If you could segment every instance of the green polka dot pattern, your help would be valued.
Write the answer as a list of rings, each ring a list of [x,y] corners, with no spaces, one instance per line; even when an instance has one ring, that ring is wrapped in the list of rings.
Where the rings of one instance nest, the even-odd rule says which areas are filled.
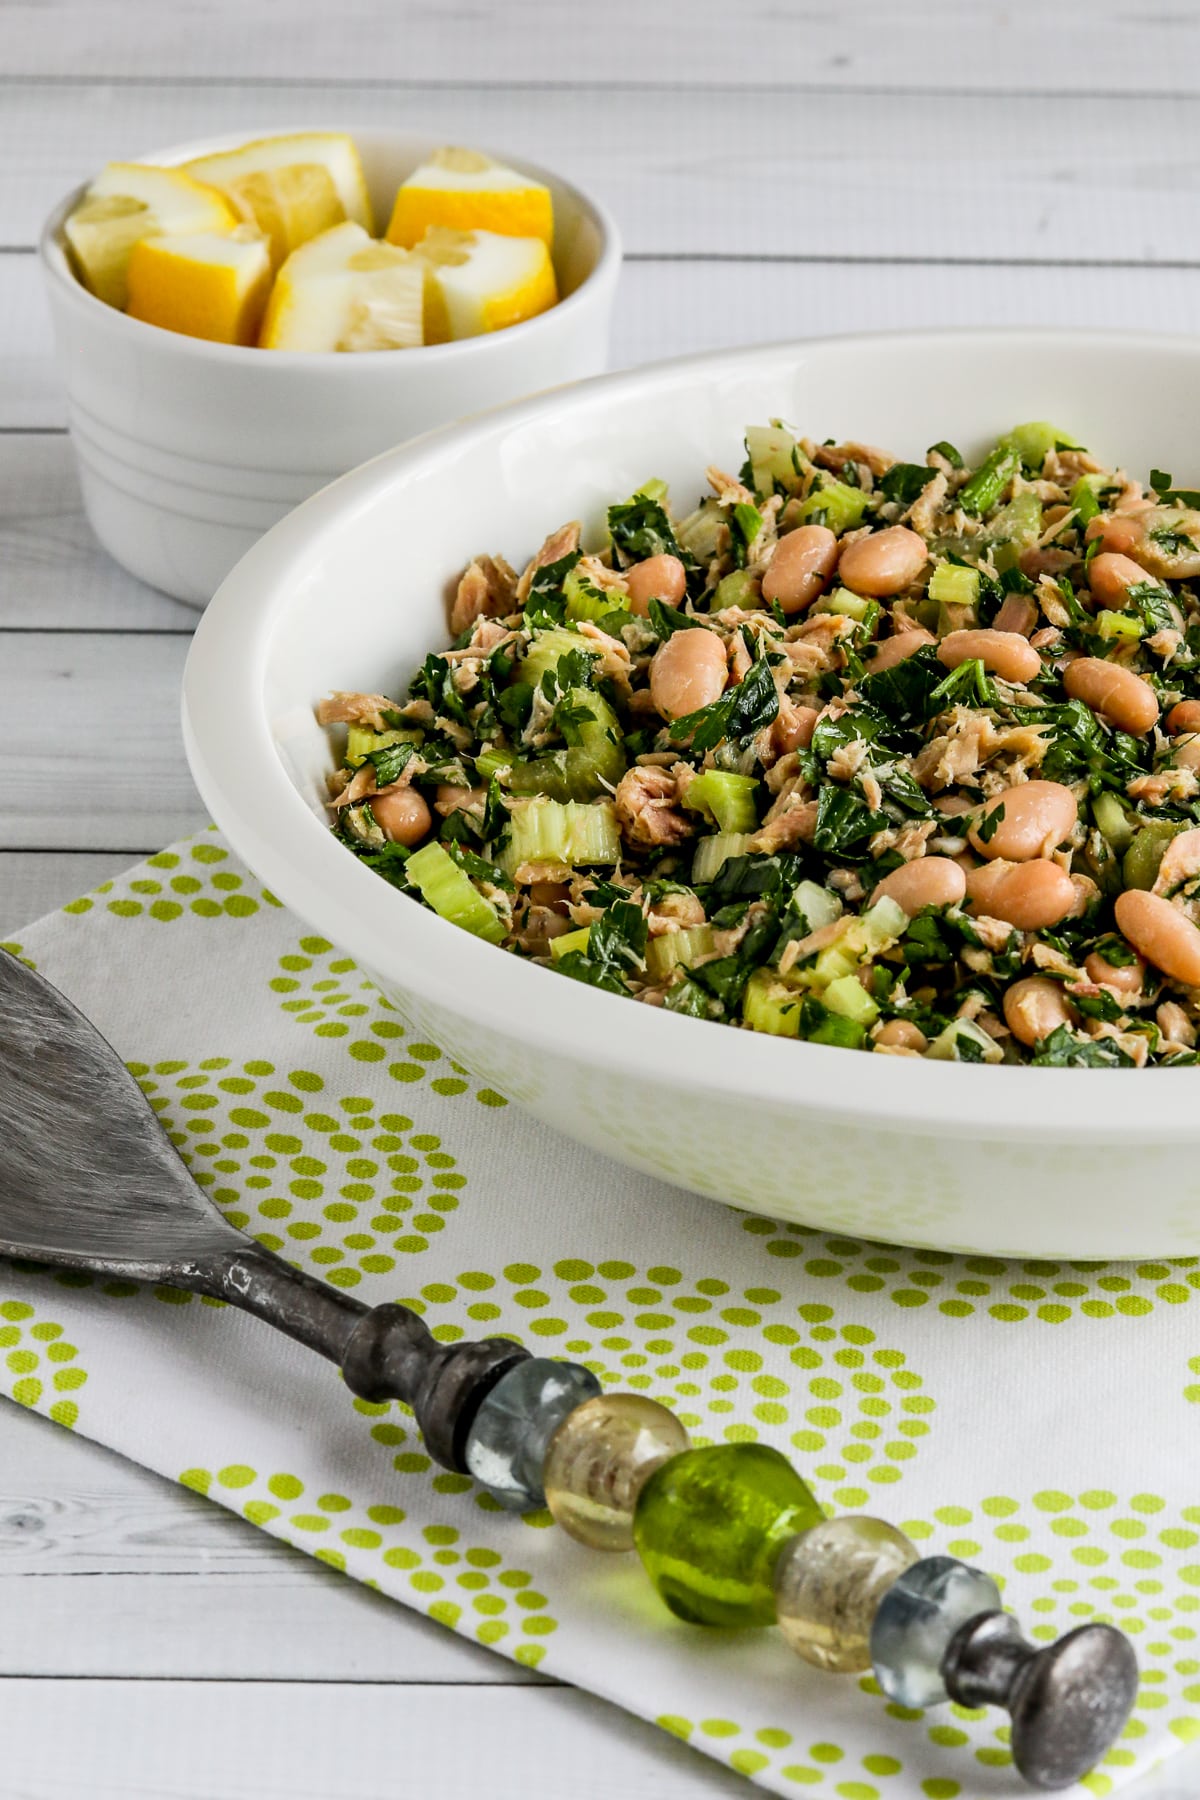
[[[101,911],[118,918],[170,923],[189,915],[202,919],[250,919],[264,907],[280,908],[280,902],[233,859],[231,855],[210,833],[176,849],[159,853],[122,882],[105,882],[90,894],[68,904],[62,911],[71,917]]]
[[[751,1215],[742,1219],[742,1230],[758,1239],[766,1254],[793,1265],[816,1282],[862,1295],[879,1294],[901,1309],[932,1307],[944,1317],[965,1319],[981,1314],[1006,1324],[1032,1320],[1058,1325],[1076,1317],[1094,1320],[1145,1316],[1160,1306],[1183,1306],[1200,1293],[1200,1257],[1118,1265],[1090,1262],[1009,1261],[985,1256],[961,1256],[929,1249],[912,1250],[828,1234]]]
[[[535,1669],[545,1656],[544,1640],[557,1630],[558,1622],[530,1572],[513,1566],[496,1548],[471,1542],[459,1527],[445,1522],[414,1524],[398,1504],[372,1502],[363,1504],[340,1492],[313,1494],[298,1475],[278,1472],[263,1477],[249,1464],[233,1463],[214,1471],[194,1466],[179,1473],[180,1484],[218,1501],[270,1533],[371,1586],[401,1587],[410,1603],[440,1623],[487,1646],[504,1648],[517,1662]]]
[[[325,1078],[310,1069],[279,1069],[264,1060],[235,1064],[225,1058],[209,1058],[194,1066],[183,1061],[129,1065],[193,1175],[234,1226],[247,1231],[266,1247],[308,1264],[334,1285],[350,1289],[368,1275],[389,1275],[403,1257],[422,1253],[458,1207],[465,1179],[438,1135],[417,1130],[410,1116],[382,1108],[369,1095],[329,1095]]]
[[[687,1280],[678,1268],[566,1259],[545,1270],[530,1264],[509,1264],[499,1276],[475,1269],[403,1296],[444,1341],[480,1334],[513,1336],[539,1353],[565,1356],[589,1366],[606,1384],[645,1392],[674,1409],[697,1443],[769,1440],[796,1453],[807,1477],[824,1486],[834,1506],[865,1506],[872,1492],[896,1481],[929,1432],[935,1403],[903,1351],[882,1342],[863,1324],[837,1322],[827,1303],[801,1303],[772,1287],[737,1290],[716,1276]]]
[[[41,1317],[33,1305],[17,1299],[0,1298],[0,1389],[21,1405],[46,1414],[57,1423],[72,1430],[80,1416],[80,1395],[88,1380],[76,1346],[68,1341],[64,1325]]]
[[[282,1010],[322,1039],[342,1040],[347,1053],[359,1063],[386,1065],[387,1076],[403,1085],[423,1082],[438,1096],[450,1099],[473,1091],[475,1099],[486,1107],[503,1108],[508,1102],[491,1087],[476,1088],[466,1069],[446,1056],[438,1046],[414,1036],[399,1011],[363,976],[351,958],[336,951],[328,941],[318,936],[306,936],[277,961],[279,971],[269,982],[270,991],[279,997]]]

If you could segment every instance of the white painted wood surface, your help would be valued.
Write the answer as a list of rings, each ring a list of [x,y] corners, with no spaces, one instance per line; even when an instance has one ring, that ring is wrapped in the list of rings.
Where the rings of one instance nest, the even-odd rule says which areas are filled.
[[[33,250],[41,216],[100,162],[208,134],[301,124],[407,124],[550,161],[596,190],[618,213],[630,253],[615,321],[614,365],[753,339],[915,325],[1034,322],[1194,331],[1200,319],[1200,7],[1192,0],[1123,8],[1090,0],[860,0],[851,8],[782,0],[608,0],[601,8],[534,0],[314,1],[0,0],[0,937],[200,822],[178,740],[177,687],[193,615],[126,577],[95,548],[81,513]],[[1,1410],[0,1436],[0,1800],[371,1799],[391,1795],[657,1800],[746,1793],[744,1783],[600,1703],[529,1675],[315,1565],[199,1499],[13,1408]],[[1200,1791],[1200,1761],[1194,1755],[1138,1789],[1139,1800],[1181,1800]]]

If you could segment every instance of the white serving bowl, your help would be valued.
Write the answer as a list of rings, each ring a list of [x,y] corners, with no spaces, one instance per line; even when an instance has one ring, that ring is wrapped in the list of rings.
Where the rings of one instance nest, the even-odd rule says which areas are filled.
[[[134,320],[94,298],[75,277],[64,247],[62,224],[85,190],[79,188],[56,206],[43,231],[40,250],[87,515],[104,548],[133,575],[190,604],[202,606],[241,556],[290,509],[346,470],[402,441],[475,412],[603,370],[620,260],[619,235],[609,212],[578,189],[535,164],[494,153],[552,188],[556,219],[554,257],[562,298],[556,307],[523,324],[473,339],[415,350],[352,354],[272,352],[193,339]],[[397,185],[444,139],[402,132],[356,131],[378,226],[386,225]],[[248,131],[161,150],[141,160],[170,165],[274,133]]]
[[[194,776],[216,821],[245,861],[305,922],[351,953],[404,1013],[463,1063],[554,1126],[625,1163],[740,1207],[812,1226],[940,1248],[1043,1257],[1116,1258],[1186,1254],[1200,1250],[1200,1070],[1069,1070],[931,1063],[787,1042],[669,1014],[576,983],[487,946],[395,892],[330,836],[323,804],[331,751],[311,709],[330,688],[400,693],[428,650],[446,644],[445,595],[471,554],[498,551],[520,566],[548,530],[575,516],[595,532],[608,504],[655,474],[686,504],[702,489],[704,465],[740,466],[742,426],[780,415],[808,433],[873,440],[914,461],[943,437],[973,455],[1013,422],[1045,416],[1144,478],[1152,464],[1191,482],[1200,473],[1192,423],[1200,411],[1200,344],[1148,337],[991,331],[847,338],[712,354],[588,382],[447,430],[358,469],[291,515],[251,552],[222,587],[199,628],[185,677],[184,730]]]

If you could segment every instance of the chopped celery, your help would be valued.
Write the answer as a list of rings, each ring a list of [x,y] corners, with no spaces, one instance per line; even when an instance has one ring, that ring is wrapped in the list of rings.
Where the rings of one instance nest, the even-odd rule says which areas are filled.
[[[358,768],[373,752],[405,742],[420,742],[423,734],[419,729],[393,729],[382,732],[376,732],[364,726],[351,724],[348,728],[345,761],[347,767]]]
[[[619,863],[623,851],[613,803],[605,800],[588,804],[561,803],[545,798],[533,798],[511,810],[509,841],[500,859],[503,870],[511,876],[525,863],[539,863],[575,865]]]
[[[828,1011],[817,1027],[808,1034],[808,1041],[841,1048],[860,1049],[864,1043],[866,1034],[865,1027],[857,1021]]]
[[[1094,627],[1096,635],[1107,640],[1138,640],[1143,634],[1144,627],[1141,620],[1134,615],[1105,607],[1095,616]]]
[[[794,1038],[799,1036],[801,1008],[800,996],[768,971],[760,968],[753,972],[744,989],[742,1001],[742,1019],[750,1029],[772,1035]]]
[[[1103,481],[1105,477],[1081,476],[1073,485],[1070,495],[1070,501],[1076,512],[1079,523],[1085,525],[1101,511],[1096,492],[1097,480]]]
[[[529,650],[517,670],[517,680],[538,687],[546,673],[555,669],[563,657],[572,652],[580,652],[593,656],[601,654],[596,645],[576,631],[563,627],[553,627],[535,632]]]
[[[1118,854],[1123,854],[1133,841],[1134,829],[1123,806],[1114,793],[1104,791],[1092,799],[1092,813],[1096,826],[1106,840]]]
[[[755,493],[768,498],[779,489],[793,495],[800,483],[798,464],[800,456],[794,436],[780,424],[773,423],[768,427],[750,426],[745,429],[745,442]]]
[[[719,611],[730,606],[753,611],[762,605],[756,579],[742,568],[725,575],[718,584],[714,594],[713,610]]]
[[[510,749],[504,749],[493,746],[481,753],[475,760],[476,771],[481,781],[486,782],[506,769],[511,767],[515,760],[515,753]]]
[[[799,507],[799,519],[806,523],[823,523],[837,535],[860,526],[872,497],[862,490],[833,479],[826,479],[822,486],[813,489]]]
[[[980,576],[978,570],[940,560],[935,566],[927,588],[928,597],[943,604],[961,606],[973,609],[978,603],[980,588]]]
[[[860,944],[865,954],[874,955],[896,943],[908,928],[908,915],[898,903],[885,895],[849,926],[849,935],[856,946]]]
[[[669,492],[668,483],[660,478],[650,478],[634,491],[633,499],[640,497],[662,504],[666,501]]]
[[[629,617],[625,594],[621,591],[607,592],[597,587],[582,574],[577,564],[566,575],[563,582],[563,593],[566,603],[566,616],[571,621],[587,620],[595,622],[610,619],[615,612]]]
[[[1031,544],[1040,535],[1042,528],[1042,505],[1036,494],[1029,490],[1025,490],[1016,496],[997,514],[988,527],[988,543],[1005,541],[1024,546]]]
[[[495,910],[477,891],[466,874],[439,843],[431,843],[409,856],[404,870],[410,883],[418,889],[431,908],[443,918],[465,930],[494,944],[500,944],[505,934],[505,926]]]
[[[817,613],[833,614],[849,617],[860,623],[866,623],[871,616],[873,608],[876,615],[879,610],[875,602],[840,587],[819,600],[812,610]]]
[[[821,996],[823,1004],[831,1011],[867,1027],[873,1024],[878,1017],[879,1009],[876,1003],[867,993],[855,974],[837,978],[825,988]]]
[[[588,949],[590,936],[590,925],[558,936],[550,941],[550,952],[553,961],[557,961],[564,956],[576,951],[586,954]]]
[[[1156,820],[1141,827],[1133,837],[1123,861],[1123,874],[1126,887],[1149,890],[1153,887],[1167,846],[1173,837],[1186,828],[1185,821]]]
[[[718,833],[701,839],[696,846],[691,875],[694,884],[703,884],[713,880],[723,863],[730,858],[749,854],[751,849],[751,836],[738,833]]]
[[[835,893],[811,880],[802,880],[796,887],[791,903],[792,909],[802,915],[808,932],[813,932],[828,924],[832,923],[842,915],[843,903]]]
[[[996,504],[1005,488],[1020,468],[1020,455],[1014,447],[1001,441],[957,494],[958,503],[966,513],[981,515],[987,512]]]
[[[1003,1050],[980,1026],[968,1019],[955,1019],[930,1044],[924,1054],[928,1059],[996,1063],[1003,1061]]]
[[[1046,456],[1059,444],[1069,448],[1080,449],[1084,447],[1046,421],[1034,421],[1014,426],[999,442],[1016,450],[1023,464],[1039,472]]]
[[[725,522],[723,510],[713,497],[701,502],[700,506],[677,525],[675,533],[677,542],[682,550],[703,562],[710,560],[717,552],[718,541]]]
[[[846,933],[837,942],[820,951],[811,970],[802,972],[800,977],[806,985],[822,992],[836,981],[853,975],[858,966],[858,958],[848,940]]]
[[[834,983],[844,978],[855,977],[863,964],[898,941],[908,927],[908,916],[895,901],[885,896],[861,916],[846,918],[843,929],[831,944],[819,951],[811,967],[793,971],[790,978],[821,995]],[[808,889],[816,884],[800,884]]]
[[[513,764],[508,783],[515,794],[541,794],[558,801],[589,800],[613,788],[625,772],[626,762],[617,716],[602,696],[587,688],[568,690],[562,701],[571,722],[563,730],[577,739],[566,748]]]
[[[702,959],[713,954],[715,939],[713,929],[707,925],[666,933],[649,941],[646,953],[647,970],[656,981],[663,981],[677,967],[690,968]]]
[[[711,815],[722,833],[752,833],[758,825],[754,794],[760,783],[753,777],[710,768],[698,775],[689,785],[683,797],[683,806]]]

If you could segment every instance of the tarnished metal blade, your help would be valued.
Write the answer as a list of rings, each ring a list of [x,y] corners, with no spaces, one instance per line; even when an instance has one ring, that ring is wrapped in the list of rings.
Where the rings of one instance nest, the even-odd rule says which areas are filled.
[[[111,1046],[50,982],[12,956],[0,951],[0,1254],[104,1270],[146,1280],[170,1279],[173,1264],[246,1241],[223,1220],[192,1180],[142,1093]]]

